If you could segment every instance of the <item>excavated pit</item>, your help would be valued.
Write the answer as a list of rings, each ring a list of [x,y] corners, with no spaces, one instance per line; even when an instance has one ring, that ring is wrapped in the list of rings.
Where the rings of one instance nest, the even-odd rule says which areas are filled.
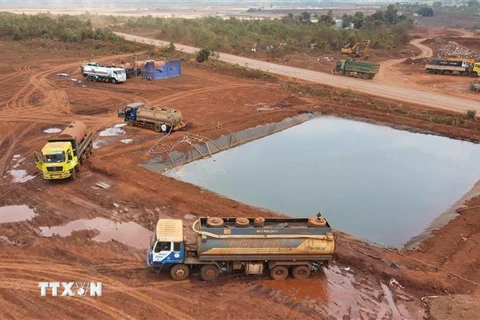
[[[480,169],[477,165],[480,155],[480,145],[433,135],[415,133],[369,123],[333,117],[319,117],[306,122],[312,115],[303,115],[280,123],[257,127],[194,145],[188,153],[172,152],[142,165],[148,169],[157,172],[164,172],[167,176],[196,185],[248,204],[276,211],[291,216],[306,217],[321,211],[335,228],[383,246],[403,247],[406,242],[410,246],[429,236],[431,232],[446,224],[456,213],[450,207],[472,188],[480,175]],[[239,144],[238,141],[251,142],[227,152],[218,152]],[[205,158],[200,161],[191,162],[199,158]],[[254,139],[266,135],[263,139]]]

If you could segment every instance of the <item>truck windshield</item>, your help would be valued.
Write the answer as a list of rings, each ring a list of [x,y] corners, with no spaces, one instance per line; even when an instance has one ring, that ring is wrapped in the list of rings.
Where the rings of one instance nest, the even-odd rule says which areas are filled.
[[[51,154],[44,154],[44,162],[49,163],[60,163],[65,162],[65,153],[63,152],[57,152],[59,153]]]

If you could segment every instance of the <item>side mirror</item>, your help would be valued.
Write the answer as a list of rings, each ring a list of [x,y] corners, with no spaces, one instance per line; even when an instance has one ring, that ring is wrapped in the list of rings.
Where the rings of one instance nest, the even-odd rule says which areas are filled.
[[[119,118],[125,118],[125,111],[126,110],[119,108],[117,113]]]
[[[34,152],[34,159],[36,167],[41,171],[42,171],[43,161],[43,155],[39,152]]]

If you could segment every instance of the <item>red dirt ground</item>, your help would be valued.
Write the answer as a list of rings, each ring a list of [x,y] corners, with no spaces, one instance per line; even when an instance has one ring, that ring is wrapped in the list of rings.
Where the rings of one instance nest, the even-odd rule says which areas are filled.
[[[228,76],[185,62],[182,77],[163,81],[149,81],[135,77],[120,85],[72,81],[71,78],[82,79],[77,63],[92,54],[104,61],[118,60],[122,57],[88,48],[59,47],[57,43],[19,42],[2,41],[0,110],[0,205],[28,204],[38,213],[32,220],[0,225],[0,319],[93,317],[118,319],[129,318],[223,319],[227,316],[234,319],[419,319],[429,316],[436,319],[474,319],[479,313],[480,253],[479,249],[480,199],[472,199],[461,215],[424,242],[418,250],[391,250],[373,246],[338,232],[338,244],[333,267],[306,281],[289,280],[274,282],[265,276],[253,277],[226,275],[211,283],[201,282],[196,275],[182,282],[171,281],[168,275],[151,273],[145,267],[145,250],[135,249],[117,241],[96,242],[94,231],[78,231],[65,238],[40,236],[39,227],[62,225],[74,220],[101,217],[121,222],[132,221],[150,230],[159,217],[181,218],[187,226],[197,216],[264,216],[272,214],[148,171],[137,165],[153,157],[147,151],[159,137],[154,131],[129,126],[123,136],[109,138],[98,137],[98,132],[120,122],[116,115],[117,107],[138,100],[181,110],[188,124],[187,132],[212,138],[228,132],[277,121],[307,111],[368,119],[396,126],[408,126],[412,130],[426,130],[447,136],[480,141],[480,124],[475,120],[462,127],[419,119],[415,114],[427,112],[440,118],[450,116],[448,112],[405,105],[406,114],[396,113],[387,108],[372,108],[372,103],[389,105],[388,101],[369,98],[360,94],[350,97],[336,90],[337,101],[288,91],[281,86],[285,79],[267,81]],[[33,151],[41,149],[48,135],[43,130],[54,127],[62,128],[72,120],[81,120],[96,132],[95,139],[103,142],[84,167],[76,181],[47,183],[40,176],[23,183],[12,182],[11,169],[22,169],[31,175],[37,174],[32,157]],[[40,297],[38,281],[103,281],[103,297],[69,298]],[[259,112],[254,106],[280,104],[286,101],[295,102],[291,107]],[[186,132],[175,132],[162,142],[167,147],[181,139]],[[453,293],[465,295],[423,299],[431,306],[428,311],[421,298]],[[119,139],[133,138],[133,144],[122,144]],[[110,184],[107,189],[96,187],[98,181]],[[20,164],[14,154],[26,159]],[[69,77],[56,76],[64,71]],[[438,78],[439,86],[445,80]],[[395,303],[389,303],[389,294]]]

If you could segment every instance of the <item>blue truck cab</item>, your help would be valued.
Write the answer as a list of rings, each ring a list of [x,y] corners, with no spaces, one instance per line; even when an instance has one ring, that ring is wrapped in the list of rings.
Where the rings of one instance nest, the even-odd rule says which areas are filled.
[[[147,252],[147,267],[154,269],[169,269],[174,265],[184,263],[185,253],[185,246],[183,236],[183,224],[181,220],[173,219],[160,219],[157,223],[156,229],[151,238],[150,245]]]
[[[118,110],[118,117],[125,119],[123,120],[125,121],[129,121],[133,122],[137,120],[137,111],[139,107],[143,107],[145,104],[141,102],[135,102],[137,103],[132,103],[127,105],[125,108],[121,109]]]

